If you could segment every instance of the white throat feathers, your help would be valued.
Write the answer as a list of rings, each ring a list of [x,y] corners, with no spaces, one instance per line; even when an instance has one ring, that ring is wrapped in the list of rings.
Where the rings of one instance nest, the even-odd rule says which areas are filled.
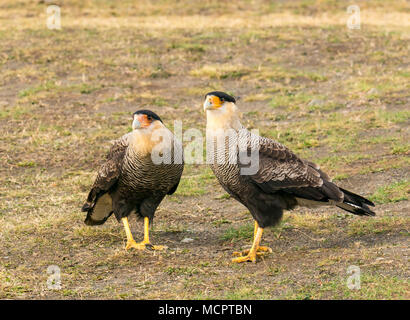
[[[161,136],[165,137],[164,136],[168,137],[172,133],[165,127],[161,121],[154,121],[150,126],[146,128],[138,129],[133,130],[130,134],[130,138],[129,143],[130,148],[133,152],[143,156],[151,153],[153,149],[157,144],[161,142]]]
[[[242,124],[240,122],[240,113],[236,105],[232,102],[224,102],[223,105],[219,109],[207,110],[207,130],[230,129],[239,130],[243,128]]]

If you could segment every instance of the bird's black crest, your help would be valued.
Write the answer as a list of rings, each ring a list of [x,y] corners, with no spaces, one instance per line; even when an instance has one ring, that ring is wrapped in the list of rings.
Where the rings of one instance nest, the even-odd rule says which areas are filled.
[[[133,115],[133,116],[137,114],[144,114],[151,117],[156,120],[158,120],[162,122],[161,118],[155,113],[149,110],[140,110],[136,111]]]
[[[214,91],[206,94],[205,97],[209,95],[213,95],[219,97],[222,101],[226,101],[236,103],[236,102],[235,98],[231,96],[226,93],[219,91]]]

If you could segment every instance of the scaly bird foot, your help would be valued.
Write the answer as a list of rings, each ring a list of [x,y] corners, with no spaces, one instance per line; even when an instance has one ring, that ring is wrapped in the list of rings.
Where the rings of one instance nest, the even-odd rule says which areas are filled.
[[[127,250],[131,248],[133,248],[139,250],[145,250],[146,248],[147,243],[143,242],[138,243],[133,240],[128,240],[125,249]]]
[[[169,247],[160,245],[154,245],[148,244],[147,247],[147,249],[151,250],[155,250],[160,251],[165,250]]]
[[[139,250],[146,250],[144,249],[153,250],[164,250],[168,247],[159,245],[153,245],[148,242],[145,242],[143,241],[139,243],[137,243],[133,240],[129,241],[128,241],[125,249],[127,250],[131,248],[133,248]]]
[[[237,263],[247,262],[251,262],[256,263],[256,261],[257,253],[255,252],[251,253],[251,251],[248,255],[244,256],[242,256],[235,258],[232,259],[232,262]]]
[[[256,250],[256,255],[259,256],[263,256],[267,253],[271,253],[273,252],[271,248],[269,247],[263,246],[259,246]],[[248,250],[244,250],[241,252],[233,252],[233,256],[240,257],[248,255],[250,251],[250,249],[246,249]]]

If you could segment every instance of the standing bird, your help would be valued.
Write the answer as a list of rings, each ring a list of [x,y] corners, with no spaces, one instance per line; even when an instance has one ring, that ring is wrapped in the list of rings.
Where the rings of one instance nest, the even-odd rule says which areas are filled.
[[[239,257],[233,259],[234,262],[256,261],[256,257],[267,252],[272,252],[271,248],[259,246],[264,227],[273,226],[279,222],[284,210],[290,210],[298,206],[335,205],[349,212],[358,215],[374,216],[375,214],[368,206],[375,206],[371,201],[339,187],[331,181],[327,174],[320,170],[319,166],[309,161],[300,158],[285,146],[273,140],[252,133],[241,125],[235,99],[231,96],[223,92],[216,91],[206,94],[203,106],[207,117],[207,153],[212,146],[212,155],[208,155],[211,168],[221,185],[231,196],[249,209],[255,221],[254,240],[251,249],[240,253],[233,253]],[[246,168],[248,164],[241,155],[241,147],[245,154],[256,152],[256,169],[245,174],[242,170]],[[236,140],[229,136],[226,132],[233,132],[237,134]],[[237,142],[237,146],[231,145]]]
[[[108,154],[106,160],[99,169],[97,176],[82,210],[87,213],[85,224],[90,225],[102,225],[114,213],[117,220],[123,222],[127,238],[126,249],[133,248],[142,250],[147,247],[154,250],[163,250],[164,246],[154,246],[150,244],[149,235],[149,225],[152,221],[157,207],[167,194],[171,195],[176,191],[183,171],[183,152],[181,142],[175,139],[171,131],[167,129],[158,115],[148,110],[138,110],[133,115],[132,131],[124,135],[119,139],[115,141]],[[137,244],[133,238],[128,221],[128,217],[133,212],[144,219],[144,240]],[[163,139],[158,142],[159,136]]]

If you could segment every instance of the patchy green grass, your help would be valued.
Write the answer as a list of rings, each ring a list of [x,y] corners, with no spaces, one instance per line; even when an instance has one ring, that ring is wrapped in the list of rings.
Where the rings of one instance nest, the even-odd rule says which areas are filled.
[[[267,292],[263,292],[264,290],[253,288],[246,287],[244,286],[233,291],[226,293],[224,297],[222,298],[229,300],[248,300],[257,299],[262,300],[269,299],[269,295]]]
[[[178,188],[175,194],[176,195],[188,197],[186,196],[196,196],[203,195],[210,191],[212,187],[216,184],[216,179],[211,170],[207,166],[199,173],[190,175],[186,171],[181,180]],[[199,172],[196,170],[190,172],[194,173]]]
[[[398,124],[408,122],[410,119],[410,111],[405,110],[401,111],[383,111],[379,110],[377,116],[381,122]]]
[[[348,227],[348,235],[360,236],[368,234],[376,234],[393,232],[399,230],[403,230],[408,222],[406,218],[400,217],[378,217],[374,218],[369,218],[357,219],[351,222]]]
[[[167,274],[172,275],[191,275],[196,274],[200,272],[199,270],[193,267],[192,268],[186,267],[168,267],[165,271]]]
[[[404,299],[407,295],[407,281],[394,276],[373,275],[362,271],[360,285],[360,289],[349,289],[347,286],[347,278],[340,278],[337,280],[329,280],[321,281],[320,286],[309,285],[301,287],[288,293],[285,298],[304,300],[310,300],[325,299],[331,296],[335,297],[338,299]]]
[[[391,153],[396,155],[401,154],[403,154],[408,155],[410,150],[410,144],[402,145],[398,144],[391,147]]]
[[[36,165],[37,164],[33,161],[22,161],[16,164],[20,167],[35,167]]]
[[[220,220],[213,221],[212,224],[218,227],[219,227],[224,224],[231,224],[232,222],[226,219],[218,219]]]
[[[18,105],[2,107],[0,110],[0,119],[8,119],[19,120],[32,113],[34,109],[35,108],[31,105],[19,105],[18,103]]]
[[[198,53],[202,53],[206,52],[207,47],[199,43],[182,42],[178,42],[176,43],[172,43],[170,46],[171,49],[180,49],[185,50],[191,52]]]
[[[228,65],[206,65],[198,69],[191,70],[190,75],[197,77],[204,77],[214,79],[240,78],[246,75],[250,72],[246,67],[236,65],[232,65],[226,64]]]
[[[400,180],[402,181],[395,182],[389,185],[378,188],[374,194],[369,198],[373,201],[380,204],[385,203],[396,202],[406,200],[408,200],[409,195],[410,191],[410,184],[409,180]]]
[[[289,217],[288,224],[293,228],[298,228],[304,230],[308,230],[316,235],[321,235],[330,234],[336,231],[337,226],[334,223],[333,217],[325,217],[315,214],[310,213],[306,213],[302,215],[290,215]]]
[[[273,108],[283,107],[284,108],[290,108],[290,110],[297,108],[298,106],[302,104],[306,104],[313,99],[313,96],[305,93],[304,92],[301,92],[297,93],[288,93],[284,95],[279,95],[274,98],[273,99],[270,104]]]
[[[238,227],[229,227],[224,233],[221,237],[221,240],[226,241],[233,242],[244,239],[248,240],[252,240],[253,239],[254,231],[254,225],[252,224],[249,224]]]
[[[271,95],[262,93],[257,93],[259,94],[254,94],[246,96],[244,99],[245,102],[261,101],[265,101],[271,98]]]

